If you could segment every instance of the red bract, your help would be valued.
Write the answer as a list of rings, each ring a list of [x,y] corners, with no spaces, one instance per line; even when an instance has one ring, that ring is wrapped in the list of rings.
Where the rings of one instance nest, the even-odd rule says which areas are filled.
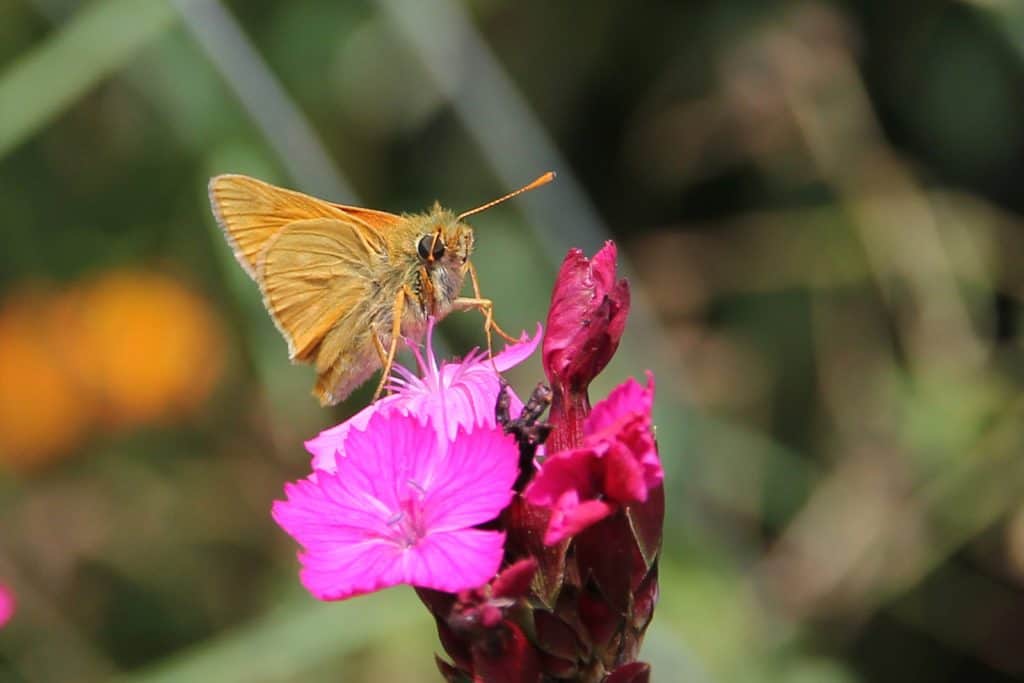
[[[549,456],[524,493],[525,498],[534,505],[551,508],[552,514],[545,536],[545,544],[554,544],[577,533],[627,504],[647,501],[649,489],[661,484],[663,472],[653,438],[651,419],[654,389],[653,377],[649,374],[646,388],[631,378],[611,392],[607,399],[597,404],[583,422],[583,436],[579,446]]]

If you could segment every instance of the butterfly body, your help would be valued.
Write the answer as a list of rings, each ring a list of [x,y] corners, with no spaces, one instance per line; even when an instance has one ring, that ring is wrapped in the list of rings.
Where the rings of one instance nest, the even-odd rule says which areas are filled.
[[[436,207],[430,213],[402,216],[402,225],[388,231],[383,255],[352,280],[357,290],[344,297],[351,305],[325,335],[322,341],[305,356],[295,356],[294,360],[314,363],[319,377],[313,393],[325,404],[333,404],[343,400],[383,365],[381,350],[390,348],[395,327],[395,302],[404,298],[398,330],[401,337],[415,341],[421,340],[430,316],[439,320],[449,314],[464,284],[473,244],[473,233],[471,227],[456,222],[451,212]],[[440,259],[431,261],[422,257],[418,247],[421,241],[432,242],[436,234],[440,243],[451,245]]]
[[[380,394],[401,337],[419,341],[430,317],[441,319],[453,310],[475,308],[485,313],[489,347],[491,328],[508,338],[493,321],[491,300],[481,298],[470,258],[474,244],[473,230],[462,218],[553,179],[551,172],[515,193],[458,216],[436,204],[426,213],[401,215],[333,203],[242,175],[219,175],[210,180],[209,192],[212,209],[240,265],[257,282],[270,315],[287,342],[291,361],[313,364],[318,376],[313,392],[323,405],[338,404],[382,366],[385,371],[377,390]],[[475,297],[465,299],[459,296],[467,276],[471,277]]]

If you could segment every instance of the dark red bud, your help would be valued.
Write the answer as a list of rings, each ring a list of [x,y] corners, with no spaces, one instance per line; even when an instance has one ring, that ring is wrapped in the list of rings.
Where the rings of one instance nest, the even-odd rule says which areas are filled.
[[[508,531],[506,542],[506,558],[520,558],[531,557],[537,562],[537,568],[532,580],[533,593],[545,606],[552,607],[557,597],[564,579],[566,550],[568,546],[568,540],[550,546],[544,545],[544,537],[551,515],[550,509],[530,504],[520,496],[516,496],[507,511]]]
[[[555,282],[542,350],[544,368],[556,392],[561,387],[585,391],[590,382],[607,364],[616,350],[624,330],[630,302],[628,283],[624,280],[615,281],[617,252],[614,243],[609,241],[592,259],[588,259],[579,248],[570,250],[563,262]]]
[[[648,497],[646,501],[629,505],[626,509],[626,513],[634,533],[638,547],[648,567],[653,565],[659,554],[661,546],[665,509],[664,488],[662,484],[648,490]]]
[[[574,631],[561,619],[546,610],[539,609],[534,611],[534,625],[538,646],[547,653],[574,662],[580,658],[582,648]]]
[[[455,595],[431,589],[417,587],[415,590],[418,596],[431,613],[431,614],[440,619],[445,619],[450,613],[456,599]]]
[[[543,671],[547,676],[566,681],[577,680],[578,671],[579,667],[577,662],[567,660],[542,652],[540,652],[539,657]]]
[[[624,621],[623,615],[610,606],[598,592],[590,590],[585,590],[580,593],[578,602],[579,616],[592,644],[595,651],[607,651],[610,644],[622,628]]]
[[[631,603],[631,578],[638,573],[642,577],[647,571],[636,545],[632,531],[625,515],[619,511],[589,527],[575,537],[577,563],[583,582],[592,581],[611,608],[622,614],[627,614]]]
[[[642,635],[652,619],[659,592],[657,565],[655,565],[642,582],[634,595],[634,601],[631,619],[633,628]]]
[[[540,681],[540,665],[536,650],[532,646],[519,626],[507,619],[499,627],[492,630],[484,637],[475,638],[472,646],[474,681],[493,683],[536,683]]]
[[[550,453],[580,446],[583,434],[582,424],[590,409],[587,388],[592,380],[607,364],[615,353],[624,330],[630,303],[629,287],[626,280],[616,281],[616,246],[610,241],[590,260],[578,249],[569,250],[555,282],[542,349],[542,361],[553,392],[549,420],[553,429],[547,442]]]

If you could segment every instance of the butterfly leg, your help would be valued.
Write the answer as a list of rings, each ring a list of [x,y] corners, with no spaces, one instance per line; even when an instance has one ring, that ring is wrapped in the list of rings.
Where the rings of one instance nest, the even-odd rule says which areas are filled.
[[[477,310],[481,311],[485,318],[484,330],[485,332],[488,355],[496,373],[499,373],[494,363],[493,342],[491,333],[492,327],[497,330],[507,339],[511,339],[503,333],[493,321],[493,302],[487,299],[459,297],[453,301],[453,309],[458,311]]]
[[[379,398],[385,387],[393,365],[401,332],[401,325],[406,297],[410,295],[408,288],[404,288],[396,297],[392,312],[392,327],[389,347],[385,357],[382,344],[376,334],[372,334],[379,354],[382,355],[382,376],[371,400],[375,401]]]
[[[488,350],[491,351],[491,338],[490,334],[491,328],[495,331],[504,339],[511,344],[520,341],[506,333],[493,318],[493,301],[482,297],[475,267],[472,262],[468,262],[467,266],[474,295],[473,299],[458,298],[454,303],[464,302],[465,310],[472,308],[479,310],[485,315],[485,330],[488,340]]]
[[[494,358],[491,329],[494,329],[503,337],[512,343],[520,341],[511,337],[502,331],[493,320],[493,303],[490,299],[476,298],[466,298],[460,297],[453,302],[453,309],[462,311],[471,310],[477,310],[481,311],[485,318],[485,331],[488,354],[491,360],[493,367],[494,363]],[[496,366],[494,372],[498,372]]]
[[[387,360],[387,352],[384,348],[379,338],[376,334],[372,334],[371,337],[374,344],[374,347],[382,366],[386,364]]]

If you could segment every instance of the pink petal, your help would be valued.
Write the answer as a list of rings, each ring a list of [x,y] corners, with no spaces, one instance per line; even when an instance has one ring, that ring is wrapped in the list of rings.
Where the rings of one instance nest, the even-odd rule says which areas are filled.
[[[16,600],[13,592],[6,585],[0,584],[0,627],[5,626],[13,616],[16,610]]]
[[[574,490],[580,498],[589,498],[597,496],[599,492],[595,486],[599,484],[595,476],[600,470],[600,456],[592,450],[584,448],[561,452],[548,457],[542,463],[539,471],[531,481],[524,492],[524,496],[529,503],[539,506],[553,506],[566,490]]]
[[[545,538],[564,538],[577,532],[621,506],[647,501],[650,489],[660,485],[664,476],[651,428],[651,414],[654,386],[653,378],[648,372],[648,384],[645,388],[632,378],[615,388],[605,400],[598,403],[584,422],[583,447],[558,452],[543,460],[539,470],[524,492],[524,496],[531,504],[551,508],[552,515]]]
[[[608,397],[595,406],[584,423],[585,445],[605,454],[619,447],[626,450],[616,451],[623,458],[626,454],[636,463],[635,467],[622,461],[606,464],[605,493],[620,502],[634,502],[646,500],[646,492],[642,492],[640,488],[651,488],[660,484],[663,479],[663,471],[651,428],[651,413],[654,395],[654,376],[648,371],[646,388],[631,378],[612,390]]]
[[[604,493],[607,498],[621,504],[646,501],[647,496],[647,486],[644,469],[629,450],[621,444],[614,444],[604,457]]]
[[[516,475],[518,448],[497,428],[485,428],[461,434],[450,450],[431,424],[396,412],[378,411],[362,429],[350,429],[345,441],[346,457],[337,460],[335,472],[320,470],[310,477],[285,486],[287,500],[274,502],[272,518],[302,545],[300,578],[304,586],[319,599],[342,599],[402,583],[452,591],[475,587],[491,579],[502,559],[504,535],[470,528],[495,517],[512,498],[511,486]]]
[[[428,324],[427,351],[425,358],[419,347],[412,347],[420,365],[421,377],[402,367],[396,365],[392,382],[393,393],[380,399],[344,422],[305,442],[306,449],[313,455],[312,469],[335,472],[335,458],[347,456],[346,442],[351,429],[364,430],[373,416],[382,411],[396,411],[402,414],[414,414],[432,420],[440,431],[439,440],[453,440],[459,427],[471,427],[478,424],[494,426],[495,422],[494,409],[500,382],[495,370],[504,371],[520,363],[533,353],[540,342],[542,329],[539,323],[532,339],[523,334],[521,342],[509,345],[494,357],[494,364],[482,354],[471,354],[462,362],[447,362],[439,365],[432,353],[431,337],[433,321]],[[522,401],[512,392],[509,411],[515,416],[522,408]]]
[[[499,378],[489,361],[469,361],[462,363],[444,363],[440,372],[439,390],[435,393],[425,397],[425,409],[431,411],[435,425],[449,441],[454,439],[458,429],[482,425],[494,426],[495,422],[495,404],[500,385]]]
[[[518,448],[513,437],[504,433],[500,427],[478,427],[469,433],[461,429],[435,473],[435,477],[429,484],[429,494],[425,500],[430,528],[440,531],[468,527],[489,521],[497,516],[509,503],[513,496],[512,487],[518,474]]]
[[[654,393],[654,377],[648,370],[647,375],[648,382],[646,387],[642,386],[632,377],[613,389],[605,399],[597,403],[593,408],[585,423],[585,433],[589,435],[616,427],[622,416],[637,413],[649,416],[652,410]]]
[[[379,413],[372,418],[365,431],[353,430],[346,441],[348,457],[339,464],[338,474],[362,477],[362,493],[371,495],[394,511],[401,501],[398,492],[411,482],[419,489],[427,489],[435,476],[435,471],[444,460],[435,437],[435,429],[416,418],[398,414]]]
[[[313,455],[312,466],[314,470],[336,471],[335,457],[345,457],[346,453],[345,444],[349,431],[354,429],[364,430],[372,417],[382,410],[394,407],[400,403],[398,396],[393,394],[382,398],[368,406],[340,424],[321,432],[315,437],[306,441],[304,445],[309,453]]]
[[[565,539],[574,535],[611,514],[615,507],[599,500],[580,501],[576,491],[568,490],[556,502],[552,510],[552,515],[544,539],[546,545],[554,545]]]
[[[495,599],[508,598],[515,599],[526,596],[529,592],[531,584],[538,568],[537,558],[527,557],[516,562],[507,567],[497,576],[492,585],[492,594]]]
[[[454,593],[459,591],[478,587],[488,582],[497,572],[503,557],[505,533],[472,529],[459,531],[432,533],[413,549],[406,558],[404,568],[406,575],[403,582],[418,586]]]
[[[301,564],[300,581],[316,598],[323,600],[342,600],[408,582],[403,571],[403,556],[409,552],[394,545],[378,541],[369,541],[362,545],[339,545],[329,550],[322,549],[298,554]]]
[[[656,446],[652,450],[646,453],[639,461],[643,468],[643,475],[645,483],[648,489],[653,489],[660,485],[664,479],[664,472]]]
[[[503,372],[521,363],[534,353],[542,337],[543,329],[542,325],[538,323],[535,333],[532,339],[528,337],[525,331],[521,334],[519,343],[507,345],[504,350],[494,356],[494,364],[499,372]]]

